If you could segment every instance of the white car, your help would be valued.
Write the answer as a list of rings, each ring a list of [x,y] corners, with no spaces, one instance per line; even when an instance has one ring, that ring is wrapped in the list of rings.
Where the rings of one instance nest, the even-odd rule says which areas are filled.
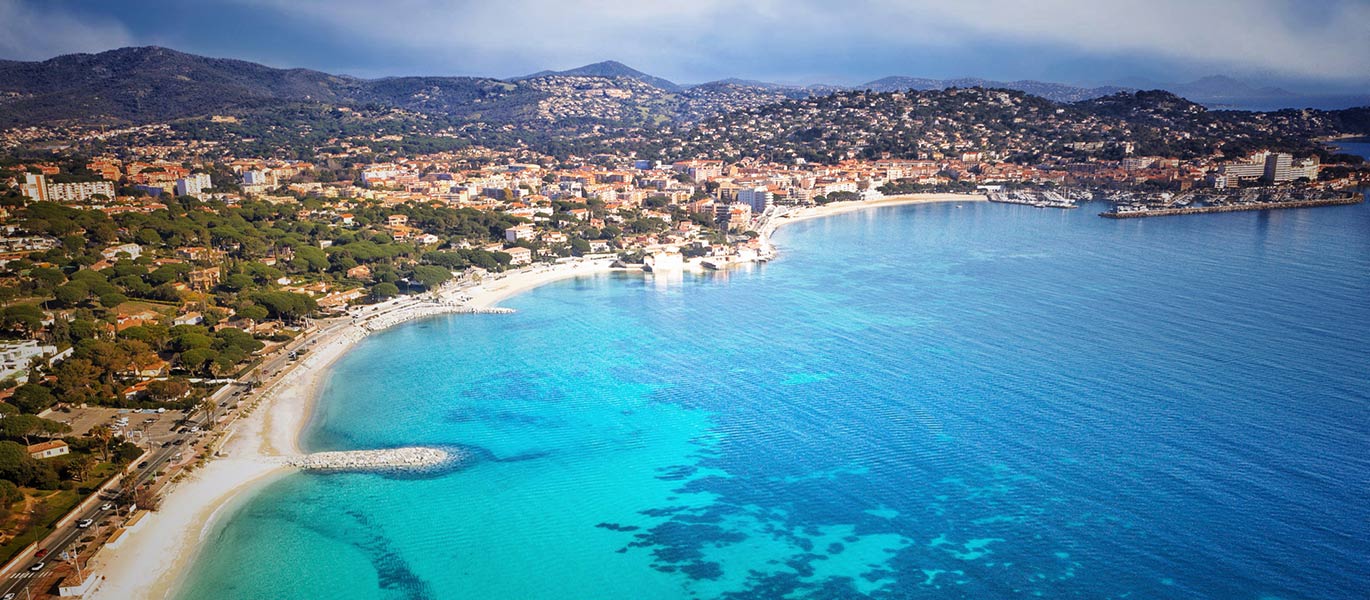
[[[93,519],[86,518],[88,519],[83,519],[77,522],[77,527],[82,529],[90,527],[93,523]]]
[[[102,504],[100,508],[101,511],[106,511],[111,510],[114,506],[114,504],[112,503],[107,502],[107,503]]]

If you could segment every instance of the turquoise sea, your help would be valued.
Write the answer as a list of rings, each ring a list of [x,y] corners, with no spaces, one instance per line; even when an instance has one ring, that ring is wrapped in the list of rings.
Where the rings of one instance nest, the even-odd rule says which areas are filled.
[[[464,450],[470,457],[456,469],[433,475],[299,474],[285,477],[236,505],[214,531],[178,595],[182,599],[879,598],[1092,598],[1354,599],[1370,591],[1370,205],[1118,221],[1097,218],[1101,205],[1070,211],[968,202],[887,208],[794,224],[780,231],[781,258],[750,270],[660,279],[618,274],[551,284],[506,301],[517,314],[442,317],[400,326],[368,338],[336,364],[304,440],[311,451],[439,444]]]

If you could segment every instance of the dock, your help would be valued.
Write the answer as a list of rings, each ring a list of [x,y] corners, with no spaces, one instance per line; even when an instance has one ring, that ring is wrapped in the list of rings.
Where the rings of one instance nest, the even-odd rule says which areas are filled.
[[[1182,215],[1303,208],[1357,204],[1363,202],[1364,198],[1363,194],[1353,194],[1347,197],[1273,202],[1256,202],[1193,207],[1163,208],[1152,209],[1148,208],[1121,209],[1117,207],[1113,210],[1099,213],[1100,218],[1123,219]]]

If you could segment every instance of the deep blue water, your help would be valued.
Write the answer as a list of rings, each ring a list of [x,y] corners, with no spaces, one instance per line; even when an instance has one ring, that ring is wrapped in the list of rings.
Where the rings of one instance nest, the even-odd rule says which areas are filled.
[[[791,225],[780,232],[781,259],[751,270],[671,280],[610,275],[549,285],[509,300],[517,314],[443,317],[372,335],[336,365],[305,441],[314,450],[437,444],[464,447],[472,456],[461,468],[430,478],[301,474],[278,481],[233,509],[188,577],[181,598],[1006,598],[1011,597],[1364,599],[1370,575],[1370,206],[1115,221],[1095,217],[1101,206],[1068,211],[969,202],[880,209]]]

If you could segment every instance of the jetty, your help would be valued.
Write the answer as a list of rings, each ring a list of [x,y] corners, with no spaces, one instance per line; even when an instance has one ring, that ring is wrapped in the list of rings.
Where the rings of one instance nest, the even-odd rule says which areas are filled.
[[[1356,204],[1364,201],[1364,194],[1353,194],[1347,197],[1280,201],[1255,202],[1163,208],[1133,207],[1120,205],[1109,211],[1099,213],[1100,217],[1115,219],[1124,219],[1166,216],[1232,212],[1287,209]]]
[[[286,464],[303,470],[339,472],[344,471],[422,471],[440,467],[449,464],[460,457],[442,449],[423,447],[407,447],[402,448],[374,450],[327,452],[314,453],[286,460]]]

